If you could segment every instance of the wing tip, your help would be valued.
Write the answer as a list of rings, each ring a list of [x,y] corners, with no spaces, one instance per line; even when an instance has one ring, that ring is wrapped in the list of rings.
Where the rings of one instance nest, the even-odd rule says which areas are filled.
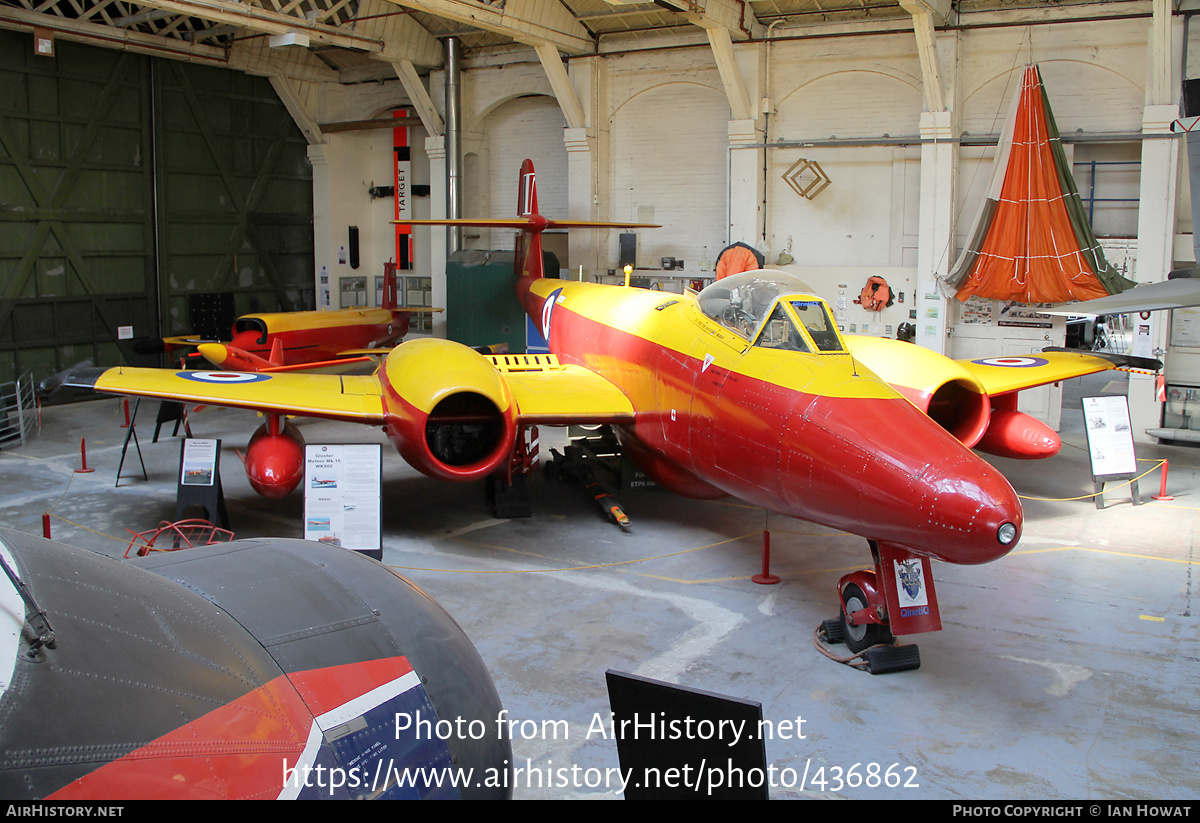
[[[1105,352],[1100,352],[1062,347],[1045,347],[1041,351],[1074,354],[1098,358],[1108,361],[1119,367],[1135,368],[1157,371],[1162,370],[1162,363],[1159,359]]]

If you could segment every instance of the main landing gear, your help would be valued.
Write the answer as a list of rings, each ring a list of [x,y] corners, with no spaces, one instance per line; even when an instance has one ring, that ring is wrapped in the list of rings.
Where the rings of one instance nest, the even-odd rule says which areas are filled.
[[[879,674],[920,668],[919,651],[917,645],[895,646],[895,635],[941,630],[940,617],[928,558],[916,555],[901,547],[869,541],[875,565],[875,571],[857,571],[843,577],[838,584],[841,617],[824,621],[816,632],[814,640],[817,648],[832,659]],[[852,654],[849,658],[836,655],[824,645],[844,643]]]

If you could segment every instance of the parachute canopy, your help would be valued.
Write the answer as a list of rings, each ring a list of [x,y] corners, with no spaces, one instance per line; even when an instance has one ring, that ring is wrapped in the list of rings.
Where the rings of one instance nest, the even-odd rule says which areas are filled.
[[[1103,297],[1133,287],[1134,283],[1120,275],[1106,259],[1092,230],[1073,180],[1037,66],[1027,66],[999,144],[987,199],[975,221],[967,245],[944,280],[964,302],[970,295],[1028,303],[1057,303]]]

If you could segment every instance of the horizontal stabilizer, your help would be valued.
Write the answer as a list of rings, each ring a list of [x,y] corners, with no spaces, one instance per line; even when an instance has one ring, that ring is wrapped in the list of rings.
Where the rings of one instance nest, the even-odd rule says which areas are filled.
[[[562,220],[554,220],[535,215],[528,218],[464,219],[410,220],[391,222],[412,225],[511,228],[539,232],[548,229],[594,228],[624,229],[645,228],[660,228],[659,224]]]

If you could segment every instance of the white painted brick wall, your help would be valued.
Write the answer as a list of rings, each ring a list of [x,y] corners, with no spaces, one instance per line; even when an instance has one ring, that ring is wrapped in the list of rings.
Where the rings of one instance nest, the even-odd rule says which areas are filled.
[[[596,212],[601,219],[651,219],[667,228],[640,232],[639,264],[654,266],[663,255],[684,258],[691,266],[706,245],[712,258],[726,242],[729,108],[711,52],[706,47],[605,56],[595,72],[604,74],[581,98],[597,102],[587,115],[597,141]],[[1040,64],[1061,132],[1140,132],[1147,74],[1147,20],[1125,21],[979,30],[960,33],[956,61],[946,41],[955,35],[939,35],[943,74],[960,128],[974,135],[997,134],[1022,66],[1032,58]],[[843,148],[767,149],[766,218],[771,260],[787,245],[799,265],[886,268],[913,265],[920,193],[919,148]],[[771,101],[768,141],[916,135],[924,102],[920,65],[911,32],[884,36],[773,42],[769,47],[738,47],[739,61],[750,48],[769,55],[760,93]],[[514,54],[515,64],[471,69],[464,80],[464,116],[468,130],[464,213],[508,216],[514,209],[517,165],[528,155],[537,163],[541,209],[551,216],[566,216],[566,154],[562,144],[563,119],[540,65],[531,53]],[[963,148],[955,192],[959,244],[968,231],[990,173],[991,148]],[[801,155],[819,161],[833,184],[813,201],[801,200],[779,177]],[[339,90],[345,102],[322,98],[321,119],[346,119],[373,114],[374,85]],[[1108,206],[1100,210],[1097,228],[1103,233],[1133,233],[1137,208]],[[1103,196],[1136,196],[1139,172],[1114,173],[1114,188]],[[363,179],[384,178],[386,172],[363,168],[345,186],[356,199]],[[1081,150],[1083,156],[1136,155],[1128,148]],[[512,244],[506,233],[479,241],[491,248]],[[615,231],[604,240],[615,268],[618,248]],[[337,225],[355,222],[335,213],[330,220]],[[440,105],[440,81],[430,84]],[[1200,53],[1200,34],[1191,54]]]
[[[499,105],[482,120],[481,130],[485,136],[489,161],[485,169],[481,164],[475,171],[483,177],[470,182],[471,190],[487,189],[487,213],[473,211],[469,196],[464,205],[464,216],[511,217],[516,214],[519,169],[524,158],[532,159],[537,175],[537,190],[540,212],[547,217],[563,219],[567,218],[567,160],[563,139],[564,119],[554,97],[538,96],[513,99]],[[483,230],[483,249],[513,249],[514,231],[505,229],[488,231]]]
[[[728,167],[727,132],[729,109],[724,94],[706,85],[676,81],[645,91],[625,102],[611,119],[611,219],[662,224],[662,229],[639,230],[638,267],[659,268],[663,256],[686,260],[688,271],[694,271],[706,245],[711,259],[726,243],[726,215]],[[619,239],[614,232],[610,242],[615,267]]]

